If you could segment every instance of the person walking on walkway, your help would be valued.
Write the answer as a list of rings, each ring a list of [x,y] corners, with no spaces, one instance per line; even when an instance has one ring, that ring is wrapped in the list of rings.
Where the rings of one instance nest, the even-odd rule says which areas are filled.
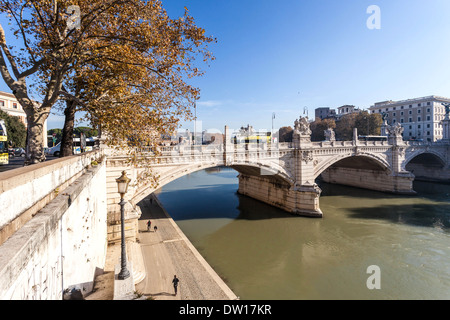
[[[150,232],[151,228],[151,222],[152,221],[148,220],[147,225],[147,231]]]
[[[177,288],[179,281],[179,280],[176,276],[175,274],[174,277],[172,281],[174,289],[175,295],[176,297],[177,293]]]

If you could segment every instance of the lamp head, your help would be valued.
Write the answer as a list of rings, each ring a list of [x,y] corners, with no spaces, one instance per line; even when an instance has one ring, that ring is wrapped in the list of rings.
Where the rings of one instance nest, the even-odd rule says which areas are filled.
[[[118,187],[118,193],[120,193],[123,198],[123,195],[127,193],[127,191],[128,185],[131,180],[126,175],[126,171],[122,171],[122,173],[121,177],[117,178],[116,180]]]

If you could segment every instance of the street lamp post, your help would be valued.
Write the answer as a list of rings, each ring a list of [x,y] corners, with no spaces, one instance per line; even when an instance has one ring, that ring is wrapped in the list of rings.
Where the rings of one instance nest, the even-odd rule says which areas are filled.
[[[194,119],[194,138],[193,145],[196,145],[196,123],[197,119],[196,112],[196,102],[194,105],[195,114]]]
[[[122,176],[117,179],[116,180],[118,187],[118,192],[121,196],[121,200],[119,204],[121,207],[121,270],[118,275],[118,279],[122,280],[126,279],[130,276],[130,272],[127,268],[126,255],[125,239],[124,218],[124,211],[125,211],[124,207],[126,203],[124,199],[124,196],[127,192],[128,185],[130,180],[126,175],[126,171],[122,171]]]

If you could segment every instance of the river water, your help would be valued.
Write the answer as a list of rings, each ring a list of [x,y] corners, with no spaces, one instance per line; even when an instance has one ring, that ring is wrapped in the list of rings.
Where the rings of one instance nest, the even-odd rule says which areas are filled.
[[[156,192],[163,206],[201,254],[237,295],[244,300],[256,299],[285,300],[310,299],[450,299],[450,185],[416,182],[414,186],[418,196],[400,196],[342,186],[321,183],[322,192],[320,206],[323,213],[322,219],[295,216],[250,198],[237,194],[238,185],[237,172],[227,167],[215,170],[201,171],[183,177],[165,186]],[[380,285],[379,289],[369,289],[367,282]],[[367,270],[372,265],[379,266],[378,271]]]

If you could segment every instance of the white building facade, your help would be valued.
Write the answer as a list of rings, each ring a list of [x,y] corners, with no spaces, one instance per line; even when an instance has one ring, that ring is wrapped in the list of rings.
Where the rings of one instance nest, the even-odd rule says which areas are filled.
[[[12,116],[17,116],[24,124],[27,128],[27,119],[26,114],[21,104],[17,100],[13,94],[1,91],[0,92],[0,110],[1,110]],[[44,146],[42,147],[48,147],[47,138],[47,119],[44,124],[43,132],[43,136]]]
[[[388,125],[394,125],[399,123],[404,127],[403,140],[420,140],[432,142],[443,139],[443,130],[442,121],[445,115],[445,108],[441,103],[450,103],[450,98],[433,95],[419,98],[396,101],[389,100],[389,101],[378,102],[369,108],[371,113],[378,113],[384,115]]]

